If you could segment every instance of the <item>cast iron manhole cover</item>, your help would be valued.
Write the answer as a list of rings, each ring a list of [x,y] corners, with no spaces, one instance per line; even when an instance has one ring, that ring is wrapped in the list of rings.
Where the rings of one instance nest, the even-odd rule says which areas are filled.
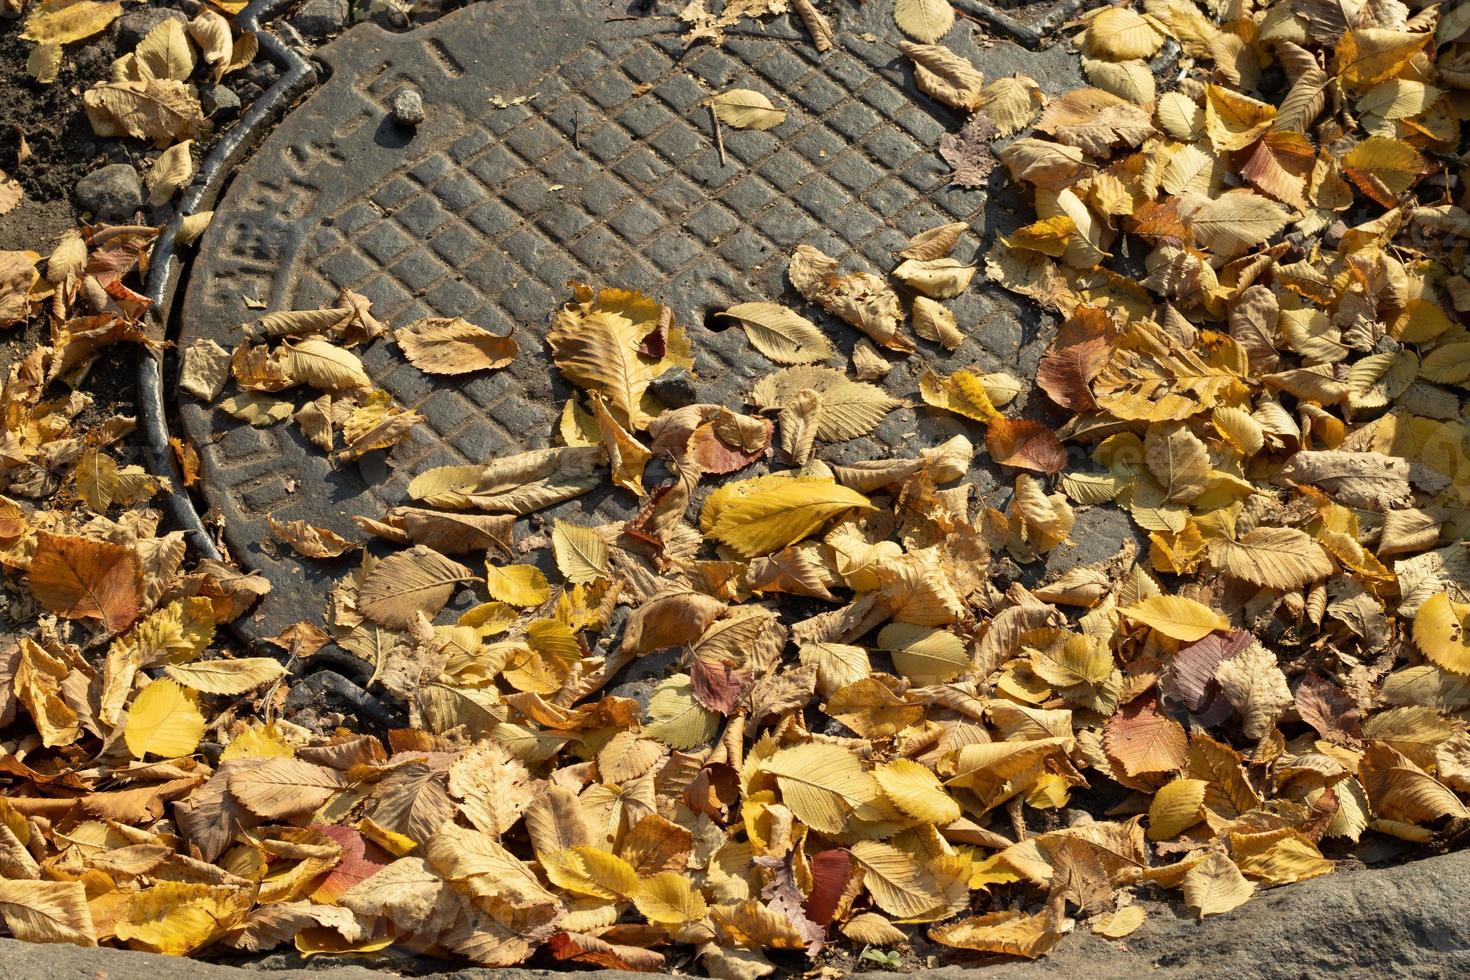
[[[569,298],[568,280],[639,289],[673,306],[695,343],[699,400],[739,406],[754,381],[778,367],[751,349],[742,331],[709,329],[706,314],[741,301],[782,300],[819,319],[846,355],[859,334],[801,302],[785,282],[786,261],[796,244],[810,243],[856,268],[887,274],[910,235],[943,222],[965,220],[976,226],[955,255],[969,262],[1008,209],[982,193],[947,186],[948,169],[936,153],[937,138],[963,121],[916,91],[886,2],[842,9],[836,49],[819,56],[798,24],[784,19],[731,31],[723,48],[685,48],[672,18],[628,20],[603,3],[502,1],[473,5],[410,35],[359,27],[321,52],[332,78],[281,124],[234,179],[189,276],[179,346],[207,337],[233,350],[245,325],[268,311],[328,307],[343,286],[370,297],[376,317],[395,327],[428,316],[460,316],[519,341],[521,355],[508,370],[453,380],[422,375],[385,337],[361,353],[376,383],[428,419],[387,456],[335,466],[292,422],[257,430],[187,396],[178,405],[183,425],[204,460],[204,496],[223,516],[227,543],[241,563],[268,576],[275,587],[247,628],[267,636],[300,619],[320,622],[328,587],[351,563],[302,559],[271,538],[264,518],[304,519],[360,541],[352,515],[376,516],[403,502],[409,478],[430,466],[487,462],[501,455],[551,445],[568,388],[551,364],[543,341],[550,311]],[[1033,314],[993,291],[976,287],[952,305],[970,338],[952,355],[931,344],[896,366],[883,384],[895,395],[917,401],[917,380],[926,362],[942,372],[972,366],[1030,377],[1046,341]],[[823,449],[829,461],[908,455],[964,429],[964,422],[907,409],[893,412],[871,437]],[[993,77],[1024,70],[1052,93],[1078,85],[1074,60],[1061,50],[1026,52],[1005,41],[976,50],[962,26],[946,40]],[[769,132],[725,129],[727,164],[721,165],[703,100],[732,86],[758,89],[790,110],[785,122]],[[623,490],[573,500],[550,514],[607,520],[630,518],[636,502]],[[422,92],[428,119],[413,132],[395,125],[387,106],[405,85]],[[973,476],[983,493],[996,485],[982,461]]]

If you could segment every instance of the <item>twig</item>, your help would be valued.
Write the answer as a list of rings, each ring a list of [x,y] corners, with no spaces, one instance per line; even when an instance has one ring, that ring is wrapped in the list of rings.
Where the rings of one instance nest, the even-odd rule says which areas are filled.
[[[1019,795],[1014,797],[1008,802],[1007,806],[1013,829],[1018,842],[1026,840],[1028,835],[1023,814],[1024,799]]]
[[[709,105],[708,108],[711,120],[720,162],[722,168],[727,165],[727,161],[721,126],[717,113],[713,105]]]
[[[275,717],[275,710],[272,703],[275,693],[280,687],[297,661],[301,645],[301,638],[298,636],[293,639],[286,662],[283,666],[285,671],[266,691],[261,699],[261,703],[264,707],[265,720],[268,725],[274,723]]]

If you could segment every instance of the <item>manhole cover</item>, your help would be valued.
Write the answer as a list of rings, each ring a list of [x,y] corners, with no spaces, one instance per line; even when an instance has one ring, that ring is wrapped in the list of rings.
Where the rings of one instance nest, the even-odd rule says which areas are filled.
[[[223,514],[227,543],[242,563],[269,576],[275,589],[248,627],[267,636],[302,618],[319,623],[328,587],[350,564],[299,558],[270,535],[264,518],[303,519],[360,541],[352,514],[376,516],[405,500],[408,479],[429,466],[472,463],[552,444],[559,410],[571,391],[552,367],[543,342],[549,313],[569,297],[568,280],[641,289],[674,307],[695,342],[700,401],[740,405],[753,382],[777,367],[750,348],[742,330],[710,330],[707,313],[743,301],[774,300],[804,306],[784,280],[788,256],[803,241],[842,259],[845,268],[888,272],[911,234],[958,219],[976,227],[954,254],[969,262],[1009,209],[980,192],[947,187],[948,169],[935,151],[938,136],[964,121],[916,91],[886,3],[842,10],[836,49],[819,56],[798,24],[784,20],[730,32],[723,48],[685,48],[672,18],[627,20],[600,3],[506,1],[473,5],[415,33],[397,36],[361,26],[321,52],[333,77],[285,120],[235,178],[193,267],[182,313],[180,347],[205,337],[233,350],[243,325],[267,311],[325,307],[344,286],[370,297],[375,316],[396,327],[426,316],[460,316],[519,341],[521,356],[508,370],[453,380],[422,375],[385,338],[362,354],[375,382],[428,419],[389,455],[336,466],[290,422],[258,430],[191,398],[180,399],[181,422],[202,456],[207,502]],[[931,344],[896,366],[884,383],[895,396],[913,399],[925,363],[945,372],[970,365],[1030,377],[1046,341],[1034,314],[978,286],[952,305],[970,338],[952,355]],[[831,461],[909,454],[963,429],[964,422],[907,409],[894,412],[871,437],[823,449]],[[1003,40],[977,50],[963,26],[946,39],[993,78],[1019,69],[1054,93],[1079,84],[1065,51],[1026,52]],[[722,165],[702,100],[731,86],[760,89],[790,110],[785,122],[769,132],[726,129]],[[563,504],[563,515],[625,520],[636,508],[631,494],[611,490]],[[413,132],[392,123],[387,106],[405,85],[422,91],[428,118]],[[848,354],[859,334],[814,309],[806,309]],[[983,492],[996,486],[982,461],[973,477]]]

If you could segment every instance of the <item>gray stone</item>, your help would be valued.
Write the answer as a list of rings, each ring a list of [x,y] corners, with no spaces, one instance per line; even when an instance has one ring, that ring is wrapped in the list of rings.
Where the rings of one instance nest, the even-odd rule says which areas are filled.
[[[369,22],[391,30],[400,30],[408,26],[410,19],[410,13],[407,5],[390,0],[357,0],[354,11],[354,19],[358,22]]]
[[[347,0],[306,0],[290,19],[290,23],[305,37],[313,39],[322,39],[341,32],[348,23],[349,9]]]
[[[650,388],[662,404],[669,408],[680,408],[694,403],[698,400],[694,380],[685,368],[675,368],[667,371],[651,383]]]
[[[203,88],[200,93],[201,105],[206,115],[216,124],[230,121],[238,115],[241,107],[241,101],[238,95],[225,85],[218,84]]]
[[[117,20],[116,37],[120,53],[132,51],[143,38],[153,29],[166,20],[177,20],[182,25],[188,23],[188,18],[182,11],[170,8],[153,6],[142,6],[128,11]]]
[[[391,109],[394,120],[403,126],[416,127],[424,121],[425,114],[422,96],[418,91],[410,88],[406,88],[397,92],[393,98],[391,105]]]
[[[134,167],[128,164],[111,164],[88,173],[77,182],[74,189],[75,199],[83,210],[90,212],[97,218],[105,220],[121,220],[129,218],[143,205],[143,194],[140,179]]]

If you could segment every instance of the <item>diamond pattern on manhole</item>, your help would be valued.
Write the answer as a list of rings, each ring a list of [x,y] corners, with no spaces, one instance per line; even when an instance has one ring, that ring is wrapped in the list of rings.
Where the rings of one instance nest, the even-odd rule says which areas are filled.
[[[896,36],[884,17],[855,13],[835,50],[819,58],[796,26],[781,21],[764,33],[731,36],[724,47],[686,50],[677,34],[639,22],[604,23],[597,4],[504,2],[473,5],[409,36],[357,28],[323,52],[334,77],[276,130],[234,181],[200,250],[185,298],[180,346],[207,336],[232,349],[242,325],[265,311],[328,306],[342,286],[368,295],[379,318],[396,327],[425,316],[462,316],[499,333],[514,332],[522,353],[510,369],[458,380],[421,375],[384,339],[362,353],[374,381],[427,419],[390,455],[336,468],[289,423],[256,430],[189,398],[179,406],[184,427],[205,460],[205,497],[223,516],[227,543],[244,564],[265,573],[276,587],[250,626],[266,636],[299,619],[319,620],[326,589],[347,564],[300,559],[270,537],[264,518],[305,519],[360,540],[352,514],[375,516],[404,501],[407,481],[427,467],[472,462],[550,444],[568,388],[550,363],[543,340],[549,312],[568,297],[568,280],[639,288],[672,305],[695,339],[700,400],[739,405],[753,382],[776,367],[750,348],[740,330],[706,329],[706,313],[740,301],[771,299],[800,304],[783,279],[793,246],[808,241],[854,266],[886,272],[909,235],[956,218],[988,228],[984,193],[953,188],[933,146],[956,120],[913,90],[896,58]],[[974,337],[951,356],[934,347],[895,368],[885,383],[899,397],[913,396],[922,363],[1028,371],[1044,345],[1029,313],[976,289],[954,306]],[[725,130],[727,165],[720,163],[702,100],[728,87],[759,88],[789,108],[788,120],[771,132]],[[828,460],[870,458],[962,431],[962,422],[901,410],[867,438],[825,449]],[[609,489],[564,505],[556,514],[624,520],[636,509],[631,494]],[[414,133],[393,125],[385,105],[406,84],[422,91],[429,117]],[[845,353],[858,334],[823,318]]]

